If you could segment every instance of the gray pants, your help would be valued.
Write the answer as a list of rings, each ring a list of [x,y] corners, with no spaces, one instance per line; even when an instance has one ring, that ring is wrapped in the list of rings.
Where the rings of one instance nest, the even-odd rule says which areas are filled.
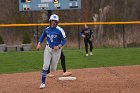
[[[49,65],[50,65],[50,69],[51,71],[55,71],[57,69],[57,65],[59,61],[61,52],[61,49],[57,50],[53,50],[53,49],[47,46],[46,47],[44,51],[44,59],[43,70],[48,70],[49,69]]]

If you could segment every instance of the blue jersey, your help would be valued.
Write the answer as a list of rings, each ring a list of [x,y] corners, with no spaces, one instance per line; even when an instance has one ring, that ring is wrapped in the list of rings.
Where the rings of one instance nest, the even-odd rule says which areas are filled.
[[[52,47],[57,46],[60,44],[63,46],[66,42],[66,36],[64,31],[61,27],[57,26],[58,27],[47,27],[42,34],[39,40],[40,44],[41,43],[43,42],[44,38],[47,38],[47,43],[49,46],[50,47],[54,48]]]

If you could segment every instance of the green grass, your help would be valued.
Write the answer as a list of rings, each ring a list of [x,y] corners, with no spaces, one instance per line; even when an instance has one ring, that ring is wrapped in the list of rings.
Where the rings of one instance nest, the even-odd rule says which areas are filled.
[[[67,69],[71,69],[88,68],[105,67],[119,66],[134,65],[140,65],[140,48],[113,48],[111,49],[94,49],[93,52],[93,56],[90,56],[86,57],[85,54],[85,50],[83,49],[65,49],[63,50],[66,57],[66,63]],[[43,51],[31,51],[29,52],[10,52],[0,53],[0,73],[11,73],[24,72],[41,71],[43,62]],[[59,69],[61,69],[61,66],[59,61],[58,68]]]

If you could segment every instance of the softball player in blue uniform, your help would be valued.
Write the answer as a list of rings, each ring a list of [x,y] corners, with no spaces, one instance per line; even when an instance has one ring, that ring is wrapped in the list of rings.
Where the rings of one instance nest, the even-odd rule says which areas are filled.
[[[93,55],[92,52],[93,47],[92,40],[94,37],[93,38],[93,33],[92,29],[90,29],[85,23],[85,27],[80,34],[82,34],[80,35],[84,38],[85,48],[86,52],[86,56],[88,56],[88,43],[90,46],[90,55]]]
[[[58,62],[60,57],[61,51],[61,47],[65,45],[66,41],[66,36],[64,31],[61,27],[57,26],[59,21],[59,19],[58,15],[55,14],[51,15],[49,20],[50,22],[50,26],[45,29],[40,38],[38,43],[37,48],[38,50],[41,46],[41,44],[46,37],[47,43],[47,44],[44,51],[44,61],[42,73],[42,82],[40,86],[41,90],[43,88],[45,88],[46,78],[47,73],[48,73],[49,66],[50,64],[50,68],[52,72],[56,70]]]

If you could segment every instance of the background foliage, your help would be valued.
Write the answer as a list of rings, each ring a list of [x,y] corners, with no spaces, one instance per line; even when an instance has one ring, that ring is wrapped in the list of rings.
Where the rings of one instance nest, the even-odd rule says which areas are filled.
[[[25,44],[30,44],[31,42],[30,36],[28,32],[24,32],[23,36],[23,40],[22,43]]]
[[[4,44],[3,38],[0,36],[0,44]]]
[[[81,9],[77,10],[72,10],[52,11],[52,13],[56,13],[60,16],[61,22],[91,22],[95,21],[95,17],[97,22],[98,21],[139,21],[140,19],[140,11],[139,7],[140,3],[140,0],[81,0],[82,4]],[[122,47],[123,45],[123,31],[125,31],[125,42],[127,47],[127,45],[131,45],[134,47],[133,43],[137,43],[138,46],[140,43],[140,28],[139,24],[137,25],[124,25],[126,26],[120,25],[90,25],[91,28],[94,29],[95,33],[96,40],[94,41],[95,45],[95,47]],[[0,7],[1,11],[0,20],[0,24],[19,23],[44,23],[48,22],[48,12],[44,11],[20,12],[18,8],[18,0],[1,0]],[[42,31],[45,27],[14,27],[10,28],[0,28],[0,35],[3,35],[4,41],[5,39],[6,44],[18,44],[22,43],[22,34],[26,31],[28,31],[32,40],[33,45],[36,45],[38,39]],[[68,39],[67,47],[77,47],[78,45],[78,32],[82,30],[84,26],[80,25],[79,27],[75,26],[63,26],[64,29],[67,35]],[[82,38],[81,41],[82,46],[83,46],[82,42]],[[36,36],[37,33],[37,38]]]

